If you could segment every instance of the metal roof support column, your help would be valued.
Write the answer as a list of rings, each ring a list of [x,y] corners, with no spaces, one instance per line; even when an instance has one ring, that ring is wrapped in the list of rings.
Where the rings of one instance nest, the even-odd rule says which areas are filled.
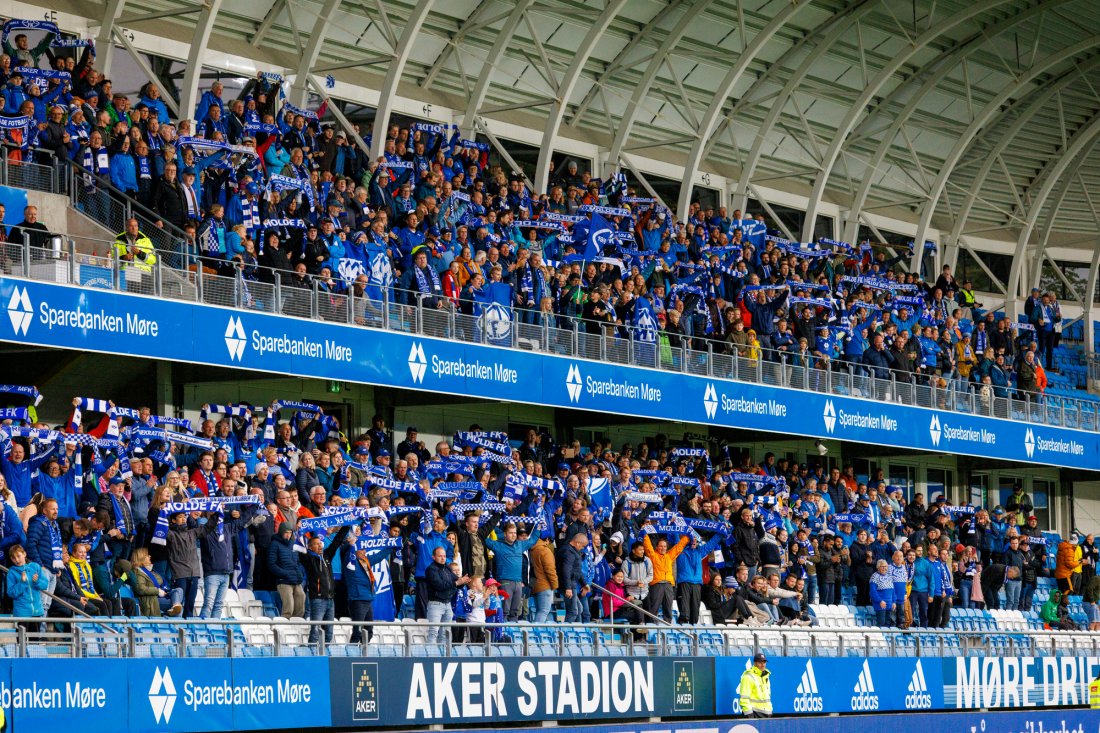
[[[542,139],[536,169],[535,182],[536,192],[544,192],[547,187],[552,156],[556,146],[559,130],[568,102],[590,56],[615,17],[626,4],[628,0],[608,0],[604,10],[589,30],[573,57],[572,62],[558,87],[556,99],[552,101]]]
[[[1094,35],[1074,45],[1052,54],[1021,75],[1014,84],[1004,89],[983,108],[974,119],[946,157],[932,186],[926,203],[923,207],[914,242],[914,249],[911,270],[915,272],[923,256],[924,244],[939,199],[953,170],[981,131],[987,128],[989,122],[1002,113],[1001,106],[1042,74],[1068,59],[1100,46],[1100,35]],[[1015,297],[1010,287],[1008,297]]]
[[[810,0],[793,0],[774,15],[771,21],[753,37],[739,56],[737,62],[729,71],[716,90],[715,96],[701,121],[697,136],[686,161],[678,206],[678,215],[681,220],[686,220],[693,186],[702,159],[705,146],[715,129],[725,103],[751,63],[763,48],[793,15],[803,8],[810,4]]]
[[[104,73],[110,76],[112,68],[113,56],[115,51],[113,33],[117,21],[125,6],[126,0],[108,0],[105,9],[99,32],[96,38],[97,68],[102,69]]]
[[[1066,168],[1074,164],[1075,171],[1083,162],[1100,137],[1100,114],[1092,117],[1074,136],[1067,147],[1061,153],[1052,167],[1050,173],[1032,200],[1028,217],[1018,237],[1009,279],[1007,297],[1015,301],[1022,297],[1023,275],[1026,264],[1025,256],[1029,240],[1046,202],[1056,185],[1062,180],[1062,187],[1068,187],[1072,175],[1063,179]],[[1033,256],[1038,260],[1037,268],[1041,268],[1041,263],[1046,241],[1044,237]],[[1050,215],[1051,223],[1055,219],[1057,212],[1053,210]],[[1011,308],[1005,308],[1014,316],[1015,302]]]
[[[462,121],[462,132],[472,138],[474,134],[482,104],[490,86],[494,70],[497,66],[497,62],[503,55],[508,48],[514,35],[528,8],[533,4],[535,0],[519,0],[511,13],[497,34],[496,40],[487,57],[486,65],[468,101]]]
[[[185,73],[181,90],[180,119],[190,119],[196,110],[199,99],[198,88],[202,71],[202,65],[210,35],[213,29],[216,18],[222,4],[222,0],[207,0],[198,14],[194,33],[187,57]]]
[[[418,0],[403,29],[381,89],[373,127],[372,148],[371,157],[376,158],[381,156],[385,146],[385,137],[389,118],[393,108],[393,100],[402,76],[404,68],[412,49],[413,43],[436,0]]]
[[[865,114],[871,102],[883,87],[891,81],[896,73],[928,44],[960,25],[1011,0],[982,0],[971,4],[963,10],[932,26],[909,44],[876,74],[861,94],[850,106],[847,113],[838,126],[836,133],[824,155],[822,170],[815,183],[809,199],[802,234],[802,241],[811,242],[818,213],[830,175],[845,143],[861,116]]]
[[[291,104],[304,109],[309,90],[309,76],[315,64],[331,24],[331,17],[340,5],[340,0],[325,0],[316,18],[313,28],[299,64],[290,90],[289,99]]]

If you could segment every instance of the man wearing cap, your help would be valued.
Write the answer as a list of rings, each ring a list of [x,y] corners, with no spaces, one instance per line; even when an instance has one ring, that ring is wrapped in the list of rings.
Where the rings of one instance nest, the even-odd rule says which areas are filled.
[[[771,718],[772,711],[770,677],[770,671],[766,668],[767,660],[764,654],[756,652],[751,666],[743,673],[738,689],[740,708],[743,715],[749,718]]]

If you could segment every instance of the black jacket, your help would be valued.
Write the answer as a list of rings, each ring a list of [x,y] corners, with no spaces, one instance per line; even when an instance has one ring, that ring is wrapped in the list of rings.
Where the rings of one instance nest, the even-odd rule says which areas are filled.
[[[319,556],[308,552],[301,557],[301,563],[305,572],[307,593],[310,599],[321,599],[328,600],[334,598],[335,584],[332,567],[333,558],[344,542],[352,527],[346,525],[338,531],[329,545]]]
[[[443,564],[433,561],[425,571],[425,581],[427,585],[427,598],[429,602],[452,603],[457,592],[457,579],[447,564]]]

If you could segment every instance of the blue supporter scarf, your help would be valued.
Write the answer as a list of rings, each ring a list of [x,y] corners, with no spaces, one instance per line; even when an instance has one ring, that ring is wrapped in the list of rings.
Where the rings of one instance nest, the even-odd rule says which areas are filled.
[[[636,483],[640,483],[644,481],[653,483],[657,485],[665,485],[672,476],[668,471],[660,470],[648,470],[642,469],[632,471],[632,478]]]
[[[38,390],[33,386],[15,385],[0,385],[0,394],[9,394],[21,396],[33,400],[33,405],[38,406],[42,400],[42,396]]]
[[[54,36],[51,45],[55,47],[94,47],[94,41],[90,39],[66,39],[62,37],[60,29],[55,22],[23,19],[11,19],[4,23],[0,39],[6,46],[11,30],[39,30]]]
[[[135,156],[138,164],[139,174],[140,179],[152,180],[152,175],[150,161],[148,156]]]
[[[304,518],[299,521],[294,549],[299,552],[306,553],[306,546],[303,542],[304,535],[317,532],[326,532],[331,528],[347,526],[367,519],[365,511],[357,511],[364,508],[341,508],[314,518]]]
[[[364,478],[364,483],[380,488],[400,493],[419,493],[419,485],[415,482],[398,480],[376,475],[372,473],[368,473]]]
[[[419,292],[423,294],[430,294],[442,292],[441,285],[438,274],[434,268],[422,268],[414,265],[413,270],[416,279]],[[431,283],[429,286],[428,277],[423,272],[427,269],[431,279]]]
[[[144,567],[139,567],[140,570],[157,589],[167,591],[168,589],[167,585],[160,576],[151,570]]]
[[[497,453],[503,454],[511,452],[510,446],[505,442],[495,439],[482,433],[460,431],[454,434],[454,445],[462,447],[483,448],[483,449]]]
[[[262,506],[262,498],[254,495],[223,497],[222,496],[193,498],[183,502],[173,502],[163,505],[158,516],[151,544],[166,545],[169,529],[169,520],[171,515],[179,513],[202,512],[222,512],[226,506],[240,506],[253,505]]]
[[[46,520],[50,535],[51,550],[52,558],[52,567],[55,569],[60,569],[64,567],[62,550],[63,544],[60,529],[56,521],[52,520]]]
[[[719,534],[725,537],[731,536],[732,529],[729,523],[723,520],[709,520],[703,519],[685,518],[684,520],[688,527],[697,531],[704,531]]]

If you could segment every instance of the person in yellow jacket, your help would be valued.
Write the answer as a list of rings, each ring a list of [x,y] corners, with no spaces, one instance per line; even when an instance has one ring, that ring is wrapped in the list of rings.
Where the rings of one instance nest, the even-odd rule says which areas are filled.
[[[1100,672],[1099,670],[1096,677],[1089,685],[1089,703],[1090,709],[1096,710],[1100,710]]]
[[[139,228],[139,224],[136,218],[131,218],[127,221],[125,231],[118,234],[114,243],[115,249],[123,268],[129,267],[146,272],[151,272],[156,260],[156,254],[152,242]]]
[[[770,686],[770,671],[766,669],[767,659],[762,653],[757,653],[753,659],[753,665],[747,669],[742,675],[738,689],[740,707],[743,716],[753,718],[766,718],[772,715],[771,691]]]
[[[650,538],[650,533],[646,533],[643,542],[645,554],[650,560],[653,566],[653,576],[648,595],[649,611],[656,616],[660,616],[663,609],[665,619],[670,623],[673,623],[672,606],[674,596],[676,559],[687,546],[689,542],[689,535],[684,535],[676,545],[670,549],[667,539],[659,538],[655,548]]]

